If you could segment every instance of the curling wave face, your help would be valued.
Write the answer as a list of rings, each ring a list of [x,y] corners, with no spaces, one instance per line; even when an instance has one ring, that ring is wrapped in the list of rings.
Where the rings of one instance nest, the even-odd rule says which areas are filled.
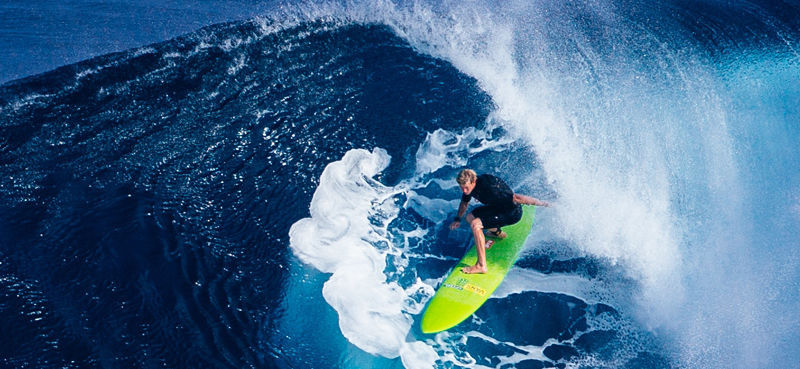
[[[104,56],[0,86],[0,189],[3,196],[0,227],[3,321],[9,322],[0,346],[9,365],[62,366],[70,362],[83,367],[114,365],[133,367],[149,362],[162,362],[172,367],[269,366],[286,355],[272,341],[288,276],[288,229],[305,214],[323,167],[355,148],[381,146],[397,158],[409,153],[408,143],[435,129],[479,122],[488,113],[487,97],[474,86],[475,82],[441,61],[419,55],[382,25],[340,25],[323,22],[278,25],[261,20],[210,27],[185,37],[139,49]],[[404,170],[402,164],[381,173],[390,182]]]

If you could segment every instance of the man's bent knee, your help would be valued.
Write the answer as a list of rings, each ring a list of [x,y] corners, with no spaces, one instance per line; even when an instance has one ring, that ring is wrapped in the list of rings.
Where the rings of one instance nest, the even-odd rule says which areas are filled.
[[[481,231],[483,229],[483,225],[481,220],[479,219],[481,218],[473,218],[473,220],[469,222],[470,226],[473,230]]]

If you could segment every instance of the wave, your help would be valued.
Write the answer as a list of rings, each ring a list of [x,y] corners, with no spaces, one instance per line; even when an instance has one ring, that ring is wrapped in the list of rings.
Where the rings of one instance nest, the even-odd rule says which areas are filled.
[[[630,302],[616,307],[653,332],[664,332],[671,342],[666,350],[674,365],[689,367],[749,366],[783,362],[788,354],[771,349],[795,334],[784,328],[793,324],[787,314],[793,304],[775,303],[768,310],[780,312],[776,321],[758,305],[772,298],[756,291],[765,288],[786,299],[791,290],[776,270],[797,270],[790,240],[780,237],[776,248],[791,261],[779,261],[759,253],[756,239],[772,239],[773,232],[746,226],[754,222],[741,211],[753,206],[749,199],[751,159],[736,151],[744,146],[759,151],[771,146],[788,149],[779,166],[795,162],[798,153],[791,146],[743,139],[742,133],[760,130],[761,126],[739,119],[742,110],[777,123],[775,134],[797,136],[786,119],[750,109],[746,105],[761,98],[757,88],[740,95],[731,63],[777,63],[782,78],[752,77],[778,90],[781,97],[796,102],[797,96],[786,75],[797,75],[796,51],[792,46],[797,37],[795,21],[780,9],[768,4],[748,4],[743,18],[727,5],[671,3],[634,8],[621,4],[478,4],[468,10],[414,4],[406,7],[381,2],[376,16],[365,16],[356,9],[354,19],[387,24],[419,50],[450,62],[462,72],[475,78],[496,106],[493,116],[514,139],[534,149],[539,168],[529,171],[557,193],[558,203],[551,230],[569,246],[620,268],[635,285]],[[776,187],[790,194],[792,186],[769,181],[755,185],[763,192]],[[744,323],[747,327],[720,342],[718,335]],[[790,209],[782,209],[777,217],[797,223]],[[775,109],[796,118],[797,110],[782,104]],[[624,281],[614,292],[625,296],[629,287]],[[756,272],[750,266],[761,261],[769,264]],[[731,296],[741,308],[730,310]],[[350,8],[334,10],[350,15]],[[794,201],[785,194],[779,201]],[[739,58],[753,53],[757,58]]]
[[[741,4],[513,3],[473,2],[468,9],[451,3],[370,1],[287,6],[260,19],[213,26],[175,40],[96,58],[0,86],[0,189],[3,195],[0,270],[7,292],[0,301],[16,319],[9,336],[35,338],[43,360],[7,339],[1,341],[11,364],[77,362],[83,366],[154,364],[139,353],[179,366],[395,366],[397,358],[408,367],[451,366],[739,367],[772,366],[797,360],[798,351],[781,349],[797,338],[795,283],[800,275],[795,235],[800,221],[795,120],[799,116],[797,7],[764,3]],[[444,230],[442,224],[458,203],[452,176],[464,165],[501,174],[520,191],[556,201],[557,207],[541,212],[522,259],[501,289],[474,317],[453,331],[425,337],[416,331],[417,316],[435,287],[464,249],[468,234]],[[98,323],[108,316],[115,329]]]
[[[3,192],[0,272],[13,291],[0,296],[12,321],[2,345],[12,366],[30,362],[43,367],[74,361],[82,366],[119,365],[133,367],[159,361],[173,366],[214,367],[270,366],[284,359],[283,346],[273,342],[280,317],[291,254],[286,245],[289,227],[305,215],[319,176],[327,163],[358,147],[381,146],[397,158],[412,154],[407,143],[433,130],[481,120],[488,112],[487,98],[470,79],[442,61],[419,55],[382,25],[340,25],[323,21],[281,26],[258,20],[213,26],[184,37],[138,49],[103,56],[0,86],[0,188]],[[13,337],[40,336],[38,346],[22,349]],[[383,180],[391,181],[406,170],[401,163],[380,174]],[[35,306],[50,320],[27,318]]]

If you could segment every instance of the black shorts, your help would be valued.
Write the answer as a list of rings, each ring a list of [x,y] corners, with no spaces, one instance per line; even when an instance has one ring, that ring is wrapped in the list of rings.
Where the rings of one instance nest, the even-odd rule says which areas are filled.
[[[521,218],[523,213],[521,204],[514,207],[508,208],[492,206],[481,206],[474,209],[471,213],[474,217],[480,219],[484,228],[496,228],[517,223]]]

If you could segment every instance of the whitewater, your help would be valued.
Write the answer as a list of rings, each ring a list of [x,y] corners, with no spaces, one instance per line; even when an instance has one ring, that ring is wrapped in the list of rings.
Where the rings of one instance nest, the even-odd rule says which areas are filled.
[[[505,128],[510,138],[534,150],[542,170],[528,170],[557,194],[557,209],[544,215],[547,236],[532,236],[531,249],[548,239],[565,240],[568,246],[620,269],[634,284],[584,287],[585,280],[559,284],[555,291],[588,300],[596,293],[657,337],[659,344],[680,367],[769,367],[790,362],[798,353],[778,349],[798,337],[796,307],[798,271],[797,241],[789,235],[797,226],[797,150],[781,144],[775,135],[797,137],[797,76],[796,30],[769,17],[755,20],[779,38],[771,45],[747,45],[731,50],[707,50],[672,18],[656,22],[622,11],[614,4],[473,4],[468,11],[455,6],[443,10],[418,4],[406,8],[381,2],[368,9],[322,10],[360,21],[387,24],[420,51],[446,60],[476,79],[497,106],[491,118]],[[354,257],[326,239],[305,240],[303,235],[343,229],[368,243],[373,230],[322,221],[333,216],[320,208],[336,208],[336,218],[368,220],[384,197],[373,192],[344,196],[364,199],[358,210],[345,208],[327,190],[377,175],[386,163],[362,167],[366,161],[386,162],[379,150],[367,159],[354,159],[355,151],[327,168],[311,206],[312,217],[294,225],[291,242],[300,259],[333,276],[323,289],[324,298],[338,311],[342,333],[359,348],[388,357],[400,356],[408,367],[428,367],[438,354],[424,347],[411,331],[411,318],[420,312],[419,301],[407,301],[421,291],[428,297],[439,280],[402,289],[381,273],[385,253],[408,253],[403,243],[353,266]],[[419,149],[414,182],[439,169],[430,163],[456,169],[469,160],[448,160],[438,130]],[[422,206],[435,224],[444,224],[455,203],[439,204],[427,199],[403,206]],[[511,278],[504,288],[538,291],[562,276],[531,280]],[[336,185],[325,180],[334,165],[357,169],[356,177],[339,176]],[[784,148],[782,157],[769,159],[779,170],[756,165],[773,145]],[[314,256],[346,263],[341,272],[305,255],[309,244],[316,245]],[[441,353],[440,338],[426,341],[445,361],[453,359]],[[346,293],[355,284],[372,292],[360,296]],[[778,108],[771,106],[774,93],[786,100]],[[414,195],[415,185],[390,190]],[[356,272],[360,277],[341,285],[339,279]],[[773,200],[765,211],[761,198],[768,192]],[[536,360],[545,358],[536,349],[525,352]],[[771,217],[787,220],[775,231]],[[785,111],[784,118],[774,116],[774,109]],[[376,339],[375,334],[400,340]],[[373,321],[375,311],[385,320]],[[353,301],[365,301],[353,310]]]

